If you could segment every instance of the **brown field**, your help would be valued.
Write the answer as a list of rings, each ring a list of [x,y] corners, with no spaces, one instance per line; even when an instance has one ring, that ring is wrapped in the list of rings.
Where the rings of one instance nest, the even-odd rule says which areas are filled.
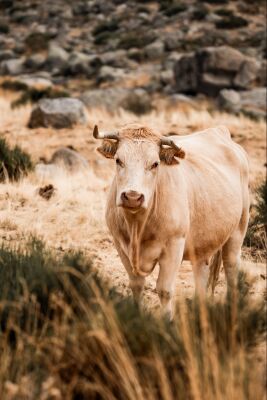
[[[4,95],[0,99],[0,133],[10,145],[18,144],[31,155],[35,163],[42,157],[49,158],[58,147],[71,145],[89,161],[90,171],[69,175],[63,171],[52,177],[37,176],[34,172],[17,183],[6,182],[0,185],[0,234],[4,243],[23,243],[30,234],[42,238],[49,248],[53,248],[60,254],[67,253],[71,250],[81,250],[86,257],[90,258],[103,276],[124,295],[129,294],[126,273],[113,246],[111,237],[105,224],[104,215],[106,194],[113,175],[113,163],[104,159],[95,151],[96,143],[92,136],[92,127],[97,123],[102,129],[112,129],[129,122],[137,120],[156,129],[165,135],[171,132],[186,134],[209,127],[223,124],[229,128],[234,139],[244,147],[249,155],[251,167],[251,197],[253,202],[253,191],[264,178],[266,124],[262,121],[256,122],[245,117],[206,111],[206,104],[194,109],[188,106],[176,107],[166,107],[163,102],[158,109],[140,118],[119,109],[114,115],[99,109],[88,111],[89,121],[88,126],[59,130],[39,128],[31,130],[26,127],[31,109],[28,105],[14,110],[10,109],[10,99]],[[254,280],[251,292],[255,297],[262,297],[266,286],[264,257],[260,252],[256,257],[252,256],[250,249],[246,248],[243,253],[243,267]],[[192,271],[189,263],[183,263],[177,277],[177,300],[192,297],[194,288]],[[143,304],[145,308],[158,308],[158,300],[155,291],[155,282],[157,270],[146,281]],[[48,201],[39,196],[38,188],[51,183],[56,189],[55,195]],[[260,365],[260,375],[264,368],[265,348],[261,343],[255,354],[256,365]],[[225,290],[224,277],[222,273],[215,295],[220,296]],[[230,399],[237,398],[238,389]],[[196,394],[193,398],[200,398]]]

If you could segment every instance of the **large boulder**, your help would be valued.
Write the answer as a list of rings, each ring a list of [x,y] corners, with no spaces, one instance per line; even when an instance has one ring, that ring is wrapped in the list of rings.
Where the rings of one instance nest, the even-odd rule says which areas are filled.
[[[24,67],[24,59],[9,59],[1,62],[0,67],[0,74],[5,75],[10,75],[12,76],[19,75],[24,72],[25,68]]]
[[[49,162],[49,164],[57,165],[61,167],[69,172],[76,172],[79,170],[86,170],[90,167],[86,159],[76,151],[74,149],[66,147],[64,147],[55,151],[52,156]]]
[[[43,99],[39,101],[32,111],[28,125],[31,128],[44,127],[48,127],[50,126],[58,129],[65,128],[70,128],[77,124],[87,124],[87,116],[86,111],[84,105],[80,100],[72,98],[58,98],[56,99]]]
[[[267,93],[267,89],[263,87],[250,90],[237,92],[238,91],[225,89],[221,90],[218,99],[219,106],[226,111],[236,113],[241,112],[251,117],[258,118],[266,117],[266,107]]]
[[[48,56],[46,62],[49,68],[53,70],[54,69],[61,70],[65,68],[66,67],[69,56],[68,52],[66,51],[56,43],[50,43],[49,46],[48,52]]]
[[[237,50],[228,46],[223,46],[219,47],[210,47],[198,50],[194,53],[182,55],[174,64],[174,74],[177,92],[194,93],[203,93],[212,96],[217,96],[222,89],[249,89],[263,79],[259,77],[261,72],[261,64],[252,58],[246,56]]]

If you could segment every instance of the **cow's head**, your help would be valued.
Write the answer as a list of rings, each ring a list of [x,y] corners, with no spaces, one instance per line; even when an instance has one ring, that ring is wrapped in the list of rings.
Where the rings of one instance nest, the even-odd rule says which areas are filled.
[[[116,205],[123,207],[131,212],[135,212],[148,208],[151,199],[155,191],[157,177],[161,163],[171,166],[179,164],[178,159],[186,157],[184,151],[180,148],[171,140],[166,137],[160,137],[147,128],[123,129],[118,132],[104,133],[100,133],[97,126],[94,127],[93,136],[97,139],[103,139],[102,145],[97,149],[104,157],[108,158],[115,159],[117,169],[116,174],[117,193],[116,198]]]

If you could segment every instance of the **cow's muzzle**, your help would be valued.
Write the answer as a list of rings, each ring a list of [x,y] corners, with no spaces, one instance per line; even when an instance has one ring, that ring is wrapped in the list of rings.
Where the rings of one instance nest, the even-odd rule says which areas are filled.
[[[121,195],[122,206],[129,209],[137,209],[141,207],[143,205],[144,201],[144,195],[135,191],[129,190],[131,191],[123,192]]]

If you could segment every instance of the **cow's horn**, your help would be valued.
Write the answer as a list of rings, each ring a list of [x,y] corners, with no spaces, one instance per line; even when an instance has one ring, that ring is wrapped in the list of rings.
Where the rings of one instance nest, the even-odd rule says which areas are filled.
[[[98,127],[97,125],[94,126],[93,135],[95,139],[113,139],[118,141],[119,140],[118,133],[116,132],[99,132]]]
[[[178,150],[179,149],[180,149],[174,142],[173,140],[166,138],[168,137],[165,137],[161,138],[161,145],[166,145],[173,148]]]

